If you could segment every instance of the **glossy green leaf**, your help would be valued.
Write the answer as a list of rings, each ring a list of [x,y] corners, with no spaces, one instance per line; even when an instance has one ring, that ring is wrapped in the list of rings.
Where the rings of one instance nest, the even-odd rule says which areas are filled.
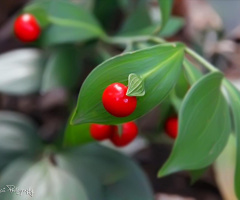
[[[168,21],[168,20],[170,17],[172,9],[173,1],[174,0],[158,0],[159,6],[160,6],[161,16],[161,30],[163,30]]]
[[[232,133],[229,138],[228,142],[225,148],[218,158],[217,159],[214,164],[214,172],[216,181],[221,194],[222,195],[224,200],[235,200],[240,199],[236,197],[234,190],[234,174],[236,162],[236,138]],[[239,189],[240,188],[236,188],[236,193]],[[235,180],[239,179],[236,176]]]
[[[187,78],[190,84],[192,85],[198,80],[202,77],[202,73],[187,59],[185,58],[183,63]]]
[[[37,135],[37,128],[35,124],[29,119],[23,115],[13,112],[1,111],[0,114],[0,169],[1,169],[18,157],[25,155],[33,155],[39,151],[41,147],[40,140]]]
[[[224,79],[224,83],[226,87],[230,103],[230,105],[233,116],[234,131],[236,135],[237,147],[236,159],[235,176],[235,193],[239,200],[240,196],[240,93],[229,81],[225,80]]]
[[[42,75],[43,68],[42,64],[43,60],[41,52],[35,49],[20,49],[5,53],[0,55],[0,92],[15,95],[26,95],[38,91],[40,87]]]
[[[86,187],[89,195],[91,193],[92,200],[97,198],[93,198],[95,190],[99,195],[97,199],[102,200],[131,200],[135,199],[140,200],[153,200],[153,194],[147,178],[141,170],[131,159],[116,151],[96,144],[89,144],[62,154],[57,157],[57,161],[60,167],[67,171],[71,170],[75,177],[78,177],[84,184],[88,184],[93,183],[94,188]],[[100,181],[101,185],[101,190],[98,185],[98,181],[92,182],[96,177]],[[87,183],[88,177],[92,180]],[[91,174],[87,176],[86,174]]]
[[[183,59],[184,47],[182,44],[162,44],[164,45],[159,45],[139,51],[122,54],[112,58],[101,64],[90,73],[83,84],[79,94],[78,102],[75,114],[72,120],[72,124],[85,123],[115,124],[133,120],[147,113],[159,104],[169,93],[174,86],[180,73]],[[144,80],[146,94],[142,97],[137,97],[137,108],[130,116],[122,118],[118,118],[111,115],[105,110],[102,104],[102,94],[106,87],[112,83],[119,82],[127,85],[128,77],[130,73],[135,73]]]
[[[64,145],[67,146],[73,146],[82,145],[87,143],[92,142],[94,141],[90,134],[90,124],[72,125],[69,123],[65,131],[64,136]]]
[[[163,37],[170,37],[174,35],[179,31],[182,29],[185,24],[185,22],[183,18],[177,17],[171,17],[166,24],[166,25],[160,33],[160,36]]]
[[[144,96],[145,94],[144,82],[141,77],[140,77],[137,75],[132,73],[132,74],[129,75],[128,80],[128,85],[127,96]]]
[[[43,75],[42,82],[41,92],[45,93],[53,89],[60,88],[73,89],[76,85],[78,82],[80,75],[81,68],[79,60],[80,59],[78,53],[77,49],[73,47],[68,47],[64,46],[64,47],[56,49],[51,55],[46,65],[46,68]]]
[[[193,170],[206,167],[212,163],[222,151],[226,144],[231,130],[231,126],[229,109],[226,101],[224,98],[220,88],[223,76],[220,72],[215,72],[207,75],[200,79],[191,89],[187,94],[180,109],[179,118],[179,133],[174,145],[172,152],[168,160],[160,170],[158,176],[162,176],[182,170]]]
[[[62,43],[81,42],[91,39],[99,37],[104,36],[104,33],[96,20],[91,13],[69,2],[58,0],[59,1],[46,0],[34,2],[25,8],[25,11],[31,11],[37,8],[42,9],[46,11],[48,15],[48,20],[50,21],[51,25],[46,29],[43,32],[39,42],[43,45],[53,45]]]

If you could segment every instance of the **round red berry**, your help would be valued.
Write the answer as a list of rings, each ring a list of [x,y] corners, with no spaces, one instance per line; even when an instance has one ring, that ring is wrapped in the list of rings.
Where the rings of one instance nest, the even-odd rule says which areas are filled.
[[[114,83],[110,85],[104,90],[102,98],[102,102],[105,109],[111,114],[116,117],[124,117],[128,116],[133,113],[136,108],[137,104],[137,100],[136,97],[128,96],[126,95],[128,88],[128,87],[120,83]]]
[[[165,126],[165,131],[167,134],[169,136],[174,139],[177,137],[178,131],[178,118],[174,117],[170,117],[172,118],[167,119]]]
[[[41,29],[36,19],[33,15],[29,14],[25,13],[27,14],[20,15],[16,20],[14,26],[14,30],[16,37],[20,40],[24,42],[32,42],[36,40],[37,40],[40,35],[41,31]]]
[[[90,129],[91,136],[96,140],[101,141],[109,138],[113,130],[112,126],[108,125],[96,124],[91,124]]]
[[[114,126],[114,131],[111,135],[110,139],[115,146],[122,147],[127,145],[133,141],[136,137],[138,133],[138,129],[137,125],[133,122],[127,122],[129,123],[124,123],[122,126],[122,133],[120,134],[117,126]]]

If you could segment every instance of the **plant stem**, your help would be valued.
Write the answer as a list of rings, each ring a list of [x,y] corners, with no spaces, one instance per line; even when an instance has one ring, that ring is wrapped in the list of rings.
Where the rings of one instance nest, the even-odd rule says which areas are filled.
[[[216,68],[210,63],[201,56],[194,51],[187,47],[186,46],[185,51],[199,62],[208,69],[213,72],[220,71]]]

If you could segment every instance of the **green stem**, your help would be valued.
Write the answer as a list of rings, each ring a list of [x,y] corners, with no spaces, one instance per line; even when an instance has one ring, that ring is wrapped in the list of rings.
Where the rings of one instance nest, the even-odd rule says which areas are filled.
[[[220,71],[216,68],[210,63],[201,56],[194,51],[187,47],[186,46],[185,51],[199,62],[205,67],[209,70],[213,72]]]

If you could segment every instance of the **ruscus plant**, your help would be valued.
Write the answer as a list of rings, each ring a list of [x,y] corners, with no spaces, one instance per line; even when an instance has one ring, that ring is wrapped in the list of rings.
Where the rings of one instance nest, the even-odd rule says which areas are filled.
[[[20,98],[33,95],[37,96],[42,104],[37,104],[34,112],[22,112],[18,109],[0,111],[0,189],[9,184],[21,189],[33,188],[33,197],[6,192],[0,193],[0,199],[5,200],[41,199],[50,200],[154,200],[154,194],[148,179],[141,168],[133,161],[131,157],[120,152],[123,148],[137,142],[139,137],[148,138],[141,130],[141,120],[154,110],[158,111],[162,117],[150,119],[159,123],[156,138],[164,131],[168,136],[166,140],[173,144],[171,154],[155,176],[159,178],[181,171],[189,171],[193,180],[200,177],[215,161],[219,163],[220,154],[228,147],[228,141],[234,141],[236,146],[235,167],[235,197],[240,200],[240,92],[226,77],[222,71],[183,41],[167,40],[184,26],[184,19],[172,17],[173,0],[159,0],[153,1],[141,0],[132,2],[119,0],[114,1],[100,0],[83,1],[59,0],[34,0],[25,5],[12,22],[13,35],[21,42],[32,47],[14,50],[0,55],[0,92],[4,95]],[[58,116],[65,113],[53,139],[46,141],[42,132],[46,131],[42,126],[46,120],[43,116]],[[150,15],[149,4],[158,9],[160,15],[154,21]],[[62,97],[56,96],[58,89],[65,91],[64,108],[59,105]],[[46,107],[57,102],[60,111]],[[45,104],[43,99],[52,95],[56,102],[51,99]],[[112,14],[117,10],[121,13],[120,17]]]

